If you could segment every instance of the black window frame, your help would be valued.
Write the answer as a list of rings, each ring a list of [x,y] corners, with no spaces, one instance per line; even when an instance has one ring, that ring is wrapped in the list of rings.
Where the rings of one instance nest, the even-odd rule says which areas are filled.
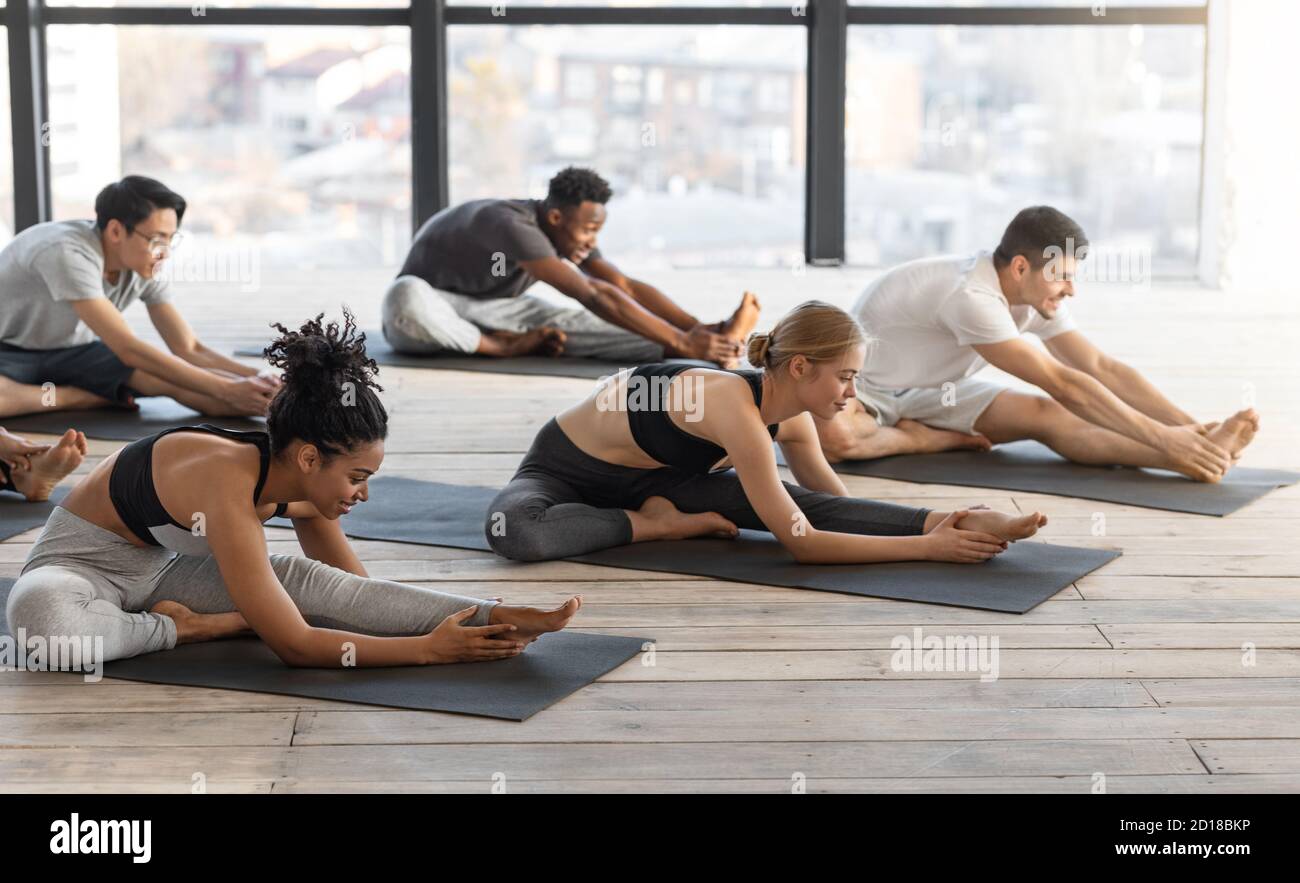
[[[847,40],[849,28],[859,25],[1060,26],[1198,25],[1206,29],[1202,95],[1208,96],[1208,5],[1108,7],[1104,16],[1094,16],[1091,6],[932,7],[851,5],[849,0],[810,0],[771,7],[515,7],[506,2],[506,16],[494,15],[492,6],[451,5],[445,0],[411,0],[407,7],[318,8],[301,7],[205,8],[200,16],[190,7],[50,7],[42,0],[10,0],[0,13],[8,41],[15,231],[51,219],[51,184],[47,130],[46,29],[49,25],[88,24],[187,26],[291,26],[406,27],[410,28],[413,228],[449,203],[446,40],[448,26],[501,25],[629,25],[678,26],[738,25],[801,26],[807,29],[807,105],[804,228],[805,261],[815,265],[841,265],[845,260],[846,210],[845,104],[847,95]],[[1202,179],[1200,212],[1204,212],[1204,183]],[[1205,141],[1202,137],[1202,169],[1205,163]]]

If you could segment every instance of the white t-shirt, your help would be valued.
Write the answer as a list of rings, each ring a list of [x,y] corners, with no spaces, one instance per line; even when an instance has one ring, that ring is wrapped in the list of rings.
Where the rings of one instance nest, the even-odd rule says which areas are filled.
[[[45,350],[65,348],[93,342],[97,337],[80,319],[71,301],[106,298],[121,312],[137,299],[149,306],[171,300],[168,284],[163,278],[143,279],[128,269],[120,270],[116,284],[104,279],[105,261],[99,232],[93,220],[73,220],[41,223],[20,232],[0,253],[0,341],[26,349]]]
[[[1044,319],[1029,305],[1010,306],[1002,292],[990,252],[922,259],[897,266],[872,282],[857,299],[851,311],[871,338],[860,379],[866,386],[888,390],[938,387],[971,376],[988,364],[972,346],[1016,339],[1023,333],[1031,333],[1045,340],[1077,327],[1063,303],[1052,320]]]

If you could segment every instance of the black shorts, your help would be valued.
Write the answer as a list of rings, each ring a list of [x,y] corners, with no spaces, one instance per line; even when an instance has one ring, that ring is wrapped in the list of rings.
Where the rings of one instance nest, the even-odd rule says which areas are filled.
[[[0,374],[19,383],[39,386],[48,382],[57,385],[77,387],[116,402],[125,403],[128,395],[139,395],[125,384],[134,369],[124,363],[101,340],[82,345],[48,350],[28,350],[0,341]]]

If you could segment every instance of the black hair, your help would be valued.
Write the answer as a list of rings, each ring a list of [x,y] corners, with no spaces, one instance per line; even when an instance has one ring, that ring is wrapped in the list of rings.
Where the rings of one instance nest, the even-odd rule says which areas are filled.
[[[175,210],[178,226],[183,218],[187,204],[183,198],[155,179],[131,174],[103,188],[95,199],[96,224],[99,230],[105,230],[110,220],[118,220],[129,231],[134,230],[135,226],[149,217],[156,210],[169,208]]]
[[[1060,211],[1050,206],[1036,206],[1022,209],[1009,224],[994,254],[994,262],[999,268],[1008,265],[1016,255],[1025,257],[1034,268],[1041,268],[1049,260],[1048,249],[1055,247],[1063,254],[1074,253],[1081,257],[1089,243],[1085,233],[1078,223]]]
[[[591,169],[570,166],[560,171],[550,180],[545,205],[547,209],[564,209],[578,206],[587,201],[603,204],[607,203],[614,193],[608,182]]]
[[[270,404],[267,417],[272,454],[285,450],[294,439],[317,446],[326,462],[334,456],[387,437],[387,413],[375,392],[384,390],[372,379],[378,371],[377,363],[365,353],[365,334],[357,332],[353,315],[345,307],[343,328],[336,322],[322,323],[322,313],[293,332],[277,322],[272,325],[281,335],[262,351],[270,364],[284,371],[283,384]]]

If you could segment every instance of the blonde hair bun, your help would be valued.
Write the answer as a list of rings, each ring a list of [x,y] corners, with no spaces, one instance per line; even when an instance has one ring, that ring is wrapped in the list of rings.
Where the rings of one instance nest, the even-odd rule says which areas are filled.
[[[751,365],[758,367],[766,364],[771,343],[771,335],[767,333],[755,333],[750,336],[747,347],[747,358]]]
[[[841,308],[820,300],[811,300],[798,305],[778,321],[769,333],[751,335],[748,346],[748,357],[751,364],[772,369],[779,368],[799,354],[814,362],[830,361],[839,358],[852,348],[867,343],[867,335],[856,319]]]

